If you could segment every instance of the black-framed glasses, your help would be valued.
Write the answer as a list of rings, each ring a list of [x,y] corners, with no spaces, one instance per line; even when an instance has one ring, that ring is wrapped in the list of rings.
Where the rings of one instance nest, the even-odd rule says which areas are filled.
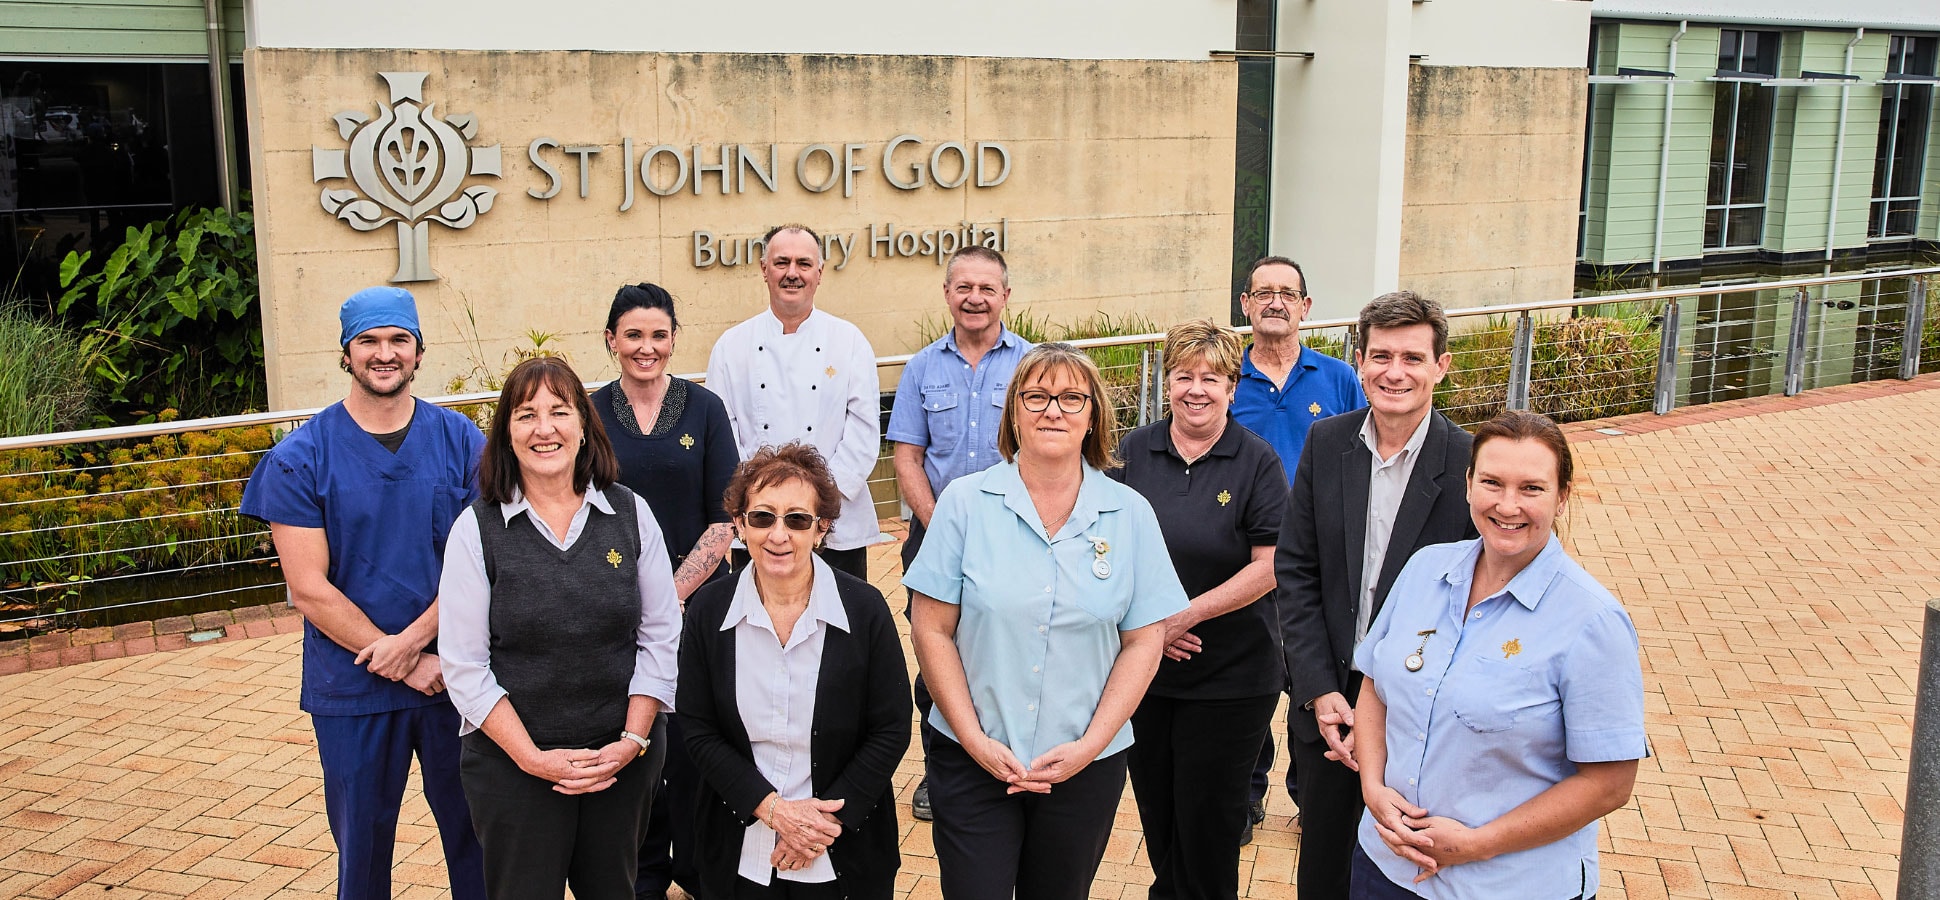
[[[747,527],[758,529],[766,529],[773,528],[779,519],[790,531],[807,531],[812,529],[820,519],[816,515],[804,512],[793,512],[782,515],[766,510],[753,510],[742,514],[742,520]]]
[[[1264,289],[1247,292],[1254,298],[1264,303],[1276,300],[1286,303],[1296,303],[1306,299],[1307,295],[1301,290]]]
[[[1057,403],[1061,411],[1067,414],[1077,414],[1083,412],[1092,399],[1090,394],[1074,391],[1069,391],[1055,395]],[[1018,397],[1025,410],[1035,413],[1047,411],[1054,397],[1049,392],[1032,390],[1020,392]]]

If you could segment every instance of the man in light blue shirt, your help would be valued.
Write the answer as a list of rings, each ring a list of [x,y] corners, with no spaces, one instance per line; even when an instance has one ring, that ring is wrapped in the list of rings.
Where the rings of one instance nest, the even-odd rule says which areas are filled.
[[[1482,828],[1577,772],[1579,765],[1635,760],[1648,757],[1638,637],[1621,603],[1566,554],[1553,534],[1544,549],[1502,588],[1467,611],[1481,540],[1436,545],[1419,550],[1399,575],[1387,605],[1353,655],[1355,667],[1371,680],[1386,707],[1384,783],[1430,815]],[[1416,884],[1420,867],[1388,850],[1365,811],[1359,827],[1358,846],[1389,880],[1431,900],[1510,897],[1591,898],[1598,890],[1597,825],[1594,821],[1559,841],[1451,866]]]
[[[1020,358],[1033,346],[1003,326],[1002,313],[1010,294],[1007,266],[1000,252],[974,245],[953,254],[946,269],[944,295],[953,325],[950,331],[915,354],[904,367],[886,436],[895,443],[893,460],[900,492],[912,515],[900,557],[906,573],[919,550],[938,496],[951,481],[998,463],[997,434],[1009,382]],[[927,776],[918,784],[912,804],[915,819],[930,820]],[[926,718],[931,707],[930,697],[919,674],[914,685],[915,703]]]

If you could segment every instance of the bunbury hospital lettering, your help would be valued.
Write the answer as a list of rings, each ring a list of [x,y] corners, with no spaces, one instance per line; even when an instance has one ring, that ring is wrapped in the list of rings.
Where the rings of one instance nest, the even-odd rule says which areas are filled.
[[[337,113],[331,120],[347,147],[312,146],[314,183],[350,181],[358,190],[326,185],[319,198],[325,211],[360,232],[396,225],[398,263],[393,282],[431,281],[438,278],[430,265],[429,222],[461,230],[492,210],[500,190],[486,185],[464,185],[469,176],[502,177],[500,145],[470,146],[480,124],[472,114],[438,115],[423,95],[427,72],[379,72],[389,88],[390,105],[379,105],[376,117],[355,110]],[[668,202],[685,193],[736,196],[800,189],[816,195],[840,189],[842,197],[854,197],[858,180],[874,172],[896,191],[993,189],[1007,182],[1014,164],[1009,149],[999,141],[927,141],[905,132],[878,144],[860,142],[814,143],[799,147],[771,143],[667,144],[621,138],[617,164],[602,177],[620,176],[622,213],[635,208],[638,189]],[[871,258],[928,257],[941,264],[954,249],[974,245],[1007,248],[1009,223],[1001,220],[994,226],[966,221],[939,227],[899,229],[889,223],[868,225],[866,238],[854,231],[830,234],[826,241],[829,260],[838,269],[863,251],[855,246],[860,237]],[[605,146],[538,136],[527,143],[527,158],[546,181],[524,191],[532,199],[550,203],[573,180],[579,198],[587,199]],[[761,241],[757,238],[718,239],[708,230],[693,233],[693,265],[702,268],[752,261]]]

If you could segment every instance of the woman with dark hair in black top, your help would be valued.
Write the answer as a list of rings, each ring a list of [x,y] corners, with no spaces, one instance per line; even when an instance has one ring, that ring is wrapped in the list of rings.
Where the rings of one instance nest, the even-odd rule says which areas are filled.
[[[620,287],[610,308],[604,334],[620,376],[591,395],[592,405],[604,426],[620,468],[619,481],[646,501],[663,533],[678,596],[683,604],[700,585],[723,574],[722,562],[732,538],[732,526],[721,501],[739,460],[724,405],[713,392],[668,372],[678,326],[673,297],[657,284],[643,283]],[[698,889],[692,866],[693,834],[690,815],[697,775],[685,751],[677,713],[666,717],[670,739],[664,780],[643,836],[637,892],[641,898],[661,896],[676,880],[693,895]]]

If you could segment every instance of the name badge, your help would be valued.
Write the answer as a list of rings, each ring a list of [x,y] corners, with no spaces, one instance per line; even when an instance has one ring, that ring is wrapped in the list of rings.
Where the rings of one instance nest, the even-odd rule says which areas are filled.
[[[1091,569],[1095,577],[1101,580],[1109,578],[1111,571],[1111,566],[1107,556],[1110,549],[1109,543],[1103,538],[1092,536],[1087,536],[1093,548],[1094,558]]]

